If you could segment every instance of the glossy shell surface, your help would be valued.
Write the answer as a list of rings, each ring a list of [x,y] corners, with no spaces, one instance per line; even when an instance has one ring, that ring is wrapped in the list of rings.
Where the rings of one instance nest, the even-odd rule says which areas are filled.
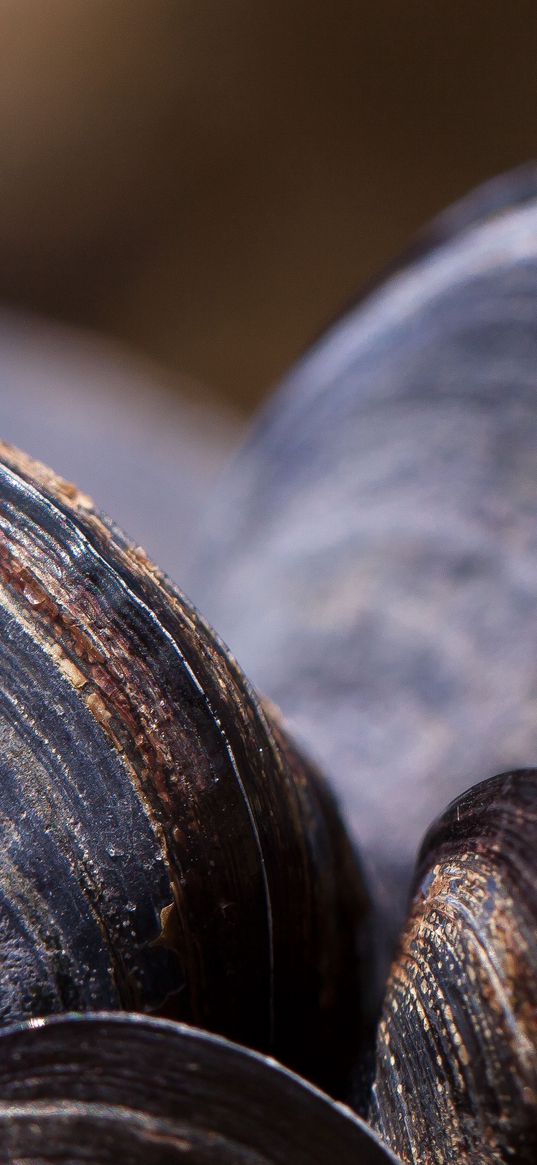
[[[28,1025],[0,1033],[0,1160],[7,1165],[18,1165],[22,1160],[41,1165],[48,1163],[107,1165],[158,1165],[226,1163],[233,1165],[347,1165],[397,1165],[396,1160],[361,1120],[273,1062],[201,1032],[176,1024],[128,1016],[95,1016],[52,1019],[36,1026]]]
[[[372,1120],[382,1135],[407,1163],[495,1165],[509,1161],[529,1165],[537,1160],[537,769],[502,775],[480,784],[458,799],[429,831],[420,856],[414,902],[389,983],[378,1037]]]
[[[68,1010],[123,1008],[165,1014],[195,1022],[264,1050],[276,1050],[280,1057],[325,1080],[355,1037],[358,947],[365,956],[367,900],[355,862],[331,798],[314,771],[297,753],[274,716],[271,722],[230,654],[184,597],[76,489],[15,450],[0,447],[0,1022]]]

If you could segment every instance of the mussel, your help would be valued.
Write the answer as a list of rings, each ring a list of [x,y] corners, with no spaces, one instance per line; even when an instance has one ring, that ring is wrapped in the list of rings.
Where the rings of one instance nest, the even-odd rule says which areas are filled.
[[[498,1165],[508,1162],[533,1165],[537,1159],[537,769],[507,773],[479,784],[457,799],[430,829],[420,853],[412,908],[391,975],[378,1033],[376,1070],[371,1109],[372,1122],[387,1143],[410,1165]]]
[[[221,1039],[178,1024],[139,1017],[101,1014],[55,1018],[0,1032],[0,1160],[7,1165],[25,1162],[107,1165],[164,1165],[224,1163],[233,1165],[319,1165],[398,1165],[395,1157],[366,1125],[350,1112],[271,1061]]]
[[[537,178],[532,170],[489,189],[443,220],[430,239],[301,362],[220,489],[190,584],[263,689],[287,711],[305,755],[293,744],[274,705],[259,700],[225,646],[181,593],[75,488],[8,446],[0,446],[0,1126],[4,1160],[176,1161],[312,1162],[332,1159],[413,1165],[529,1165],[537,1156],[537,770],[513,771],[535,751],[537,545],[533,528],[537,486]],[[374,953],[381,937],[387,966],[404,912],[418,835],[449,795],[502,765],[510,771],[471,788],[433,825],[420,852],[411,911],[391,972],[374,1052],[368,1043],[379,982]],[[372,1058],[371,1130],[272,1064],[169,1020],[193,1023],[272,1054],[329,1088],[362,1102]],[[331,794],[306,754],[319,758],[344,804],[368,865],[364,877]],[[169,1019],[100,1015],[42,1019],[54,1013],[125,1010]]]
[[[75,488],[19,452],[0,447],[0,1023],[55,1013],[120,1008],[180,1018],[274,1054],[337,1089],[355,1051],[366,994],[359,985],[371,972],[369,903],[358,865],[330,794],[313,768],[294,748],[275,712],[263,708],[232,657],[183,595]]]
[[[428,824],[466,786],[500,771],[527,765],[537,750],[534,696],[537,680],[537,543],[534,524],[537,499],[537,170],[531,167],[488,186],[441,219],[401,265],[328,332],[299,363],[262,414],[214,498],[187,581],[188,588],[239,657],[254,683],[281,706],[296,736],[318,760],[340,798],[372,882],[375,901],[386,928],[386,972],[405,914],[416,850]]]

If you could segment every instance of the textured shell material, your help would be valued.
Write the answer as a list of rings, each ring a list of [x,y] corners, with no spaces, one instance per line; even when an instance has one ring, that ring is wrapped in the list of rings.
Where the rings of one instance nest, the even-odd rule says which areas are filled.
[[[378,1034],[376,1079],[373,1090],[372,1121],[383,1137],[406,1162],[493,1165],[511,1161],[529,1165],[537,1160],[537,769],[501,775],[480,784],[455,801],[431,829],[422,848],[412,910],[391,975]]]
[[[22,1160],[43,1163],[66,1161],[70,1164],[117,1165],[118,1160],[133,1165],[173,1165],[185,1162],[198,1165],[220,1162],[235,1165],[354,1165],[398,1165],[395,1158],[359,1118],[269,1059],[256,1055],[216,1037],[173,1023],[130,1016],[92,1015],[36,1021],[0,1032],[0,1160],[3,1165],[18,1165]]]
[[[367,897],[331,796],[276,722],[271,723],[228,651],[188,602],[73,486],[6,445],[0,447],[0,636],[2,644],[0,700],[0,1021],[7,1022],[60,1011],[123,1008],[164,1014],[194,1022],[278,1055],[322,1077],[335,1049],[356,1045],[357,948],[367,943],[359,915],[367,914]]]
[[[301,359],[262,414],[214,498],[186,585],[220,630],[255,683],[278,703],[296,735],[318,760],[341,800],[369,875],[377,905],[388,929],[387,963],[404,920],[417,847],[430,821],[468,785],[503,770],[523,766],[536,754],[537,610],[537,169],[531,168],[494,182],[445,215],[399,267],[347,312]]]

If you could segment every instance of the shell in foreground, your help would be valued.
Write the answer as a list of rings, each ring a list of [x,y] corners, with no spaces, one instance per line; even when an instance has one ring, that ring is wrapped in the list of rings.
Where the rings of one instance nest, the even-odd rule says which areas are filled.
[[[537,1160],[537,770],[524,770],[497,777],[478,785],[454,802],[429,832],[421,852],[414,903],[388,988],[378,1038],[372,1117],[375,1127],[405,1162],[481,1165],[496,1165],[509,1161],[529,1165]]]
[[[177,1024],[131,1016],[96,1015],[85,1017],[65,1017],[5,1030],[0,1035],[0,1157],[8,1165],[24,1161],[83,1163],[115,1165],[120,1161],[135,1165],[208,1165],[213,1162],[231,1165],[340,1165],[398,1165],[395,1159],[361,1120],[278,1065],[216,1037]]]
[[[341,1074],[357,1042],[357,947],[365,952],[367,897],[334,804],[314,771],[303,761],[275,721],[270,722],[233,659],[184,597],[74,488],[11,448],[0,448],[0,1023],[69,1010],[124,1008],[180,1017],[277,1055],[328,1083]]]

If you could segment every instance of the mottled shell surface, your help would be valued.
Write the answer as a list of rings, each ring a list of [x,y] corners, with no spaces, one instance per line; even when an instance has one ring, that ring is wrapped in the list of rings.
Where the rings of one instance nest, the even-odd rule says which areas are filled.
[[[526,765],[537,753],[535,695],[537,676],[537,176],[532,168],[494,183],[445,216],[401,266],[352,309],[301,360],[262,415],[214,499],[187,589],[216,624],[256,684],[281,706],[295,733],[316,757],[338,793],[372,881],[377,903],[393,943],[404,920],[417,847],[430,821],[466,786],[500,771]]]
[[[421,851],[414,901],[388,987],[378,1038],[372,1117],[374,1125],[403,1160],[418,1165],[502,1165],[506,1162],[533,1163],[537,1160],[537,769],[502,775],[478,785],[456,801],[431,829]]]
[[[186,1019],[277,1055],[326,1082],[356,1048],[359,953],[367,965],[367,896],[332,799],[313,769],[299,756],[274,715],[270,720],[226,649],[184,597],[76,489],[15,450],[2,445],[0,455],[0,1023],[69,1010],[126,1008]]]
[[[6,1165],[58,1163],[73,1165],[128,1165],[208,1165],[216,1162],[231,1165],[359,1165],[398,1165],[395,1158],[360,1119],[273,1062],[205,1033],[176,1024],[130,1016],[91,1016],[50,1020],[0,1032],[0,1160]]]

